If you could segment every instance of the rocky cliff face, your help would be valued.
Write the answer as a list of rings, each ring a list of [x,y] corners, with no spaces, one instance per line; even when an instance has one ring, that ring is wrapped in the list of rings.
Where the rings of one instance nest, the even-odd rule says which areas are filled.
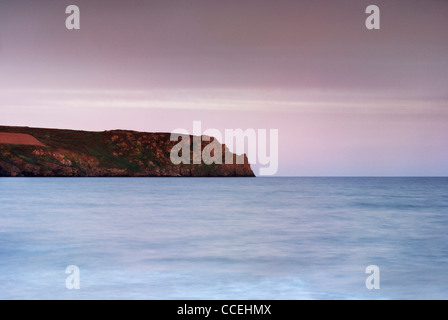
[[[170,141],[170,133],[148,133],[120,130],[101,132],[94,132],[16,127],[0,127],[0,132],[11,134],[17,133],[29,135],[33,137],[42,144],[18,144],[0,140],[0,176],[39,177],[189,177],[255,177],[246,157],[244,155],[244,164],[190,164],[175,165],[171,162],[170,153],[173,146],[177,144],[177,141]],[[202,142],[203,149],[210,142]],[[223,155],[225,154],[226,146],[222,145]],[[193,159],[192,147],[189,159]],[[237,156],[233,155],[235,161]]]

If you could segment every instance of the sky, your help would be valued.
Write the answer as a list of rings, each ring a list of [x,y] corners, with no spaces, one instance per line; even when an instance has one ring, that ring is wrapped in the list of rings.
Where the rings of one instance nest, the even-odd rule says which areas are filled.
[[[0,125],[43,127],[99,131],[121,129],[155,132],[170,132],[181,127],[192,132],[193,121],[201,120],[203,129],[279,129],[279,176],[448,176],[448,2],[444,0],[312,0],[129,0],[125,1],[107,0],[2,0],[0,4]],[[365,9],[372,3],[380,8],[381,30],[367,30]],[[80,6],[81,30],[67,30],[65,8],[70,5]]]

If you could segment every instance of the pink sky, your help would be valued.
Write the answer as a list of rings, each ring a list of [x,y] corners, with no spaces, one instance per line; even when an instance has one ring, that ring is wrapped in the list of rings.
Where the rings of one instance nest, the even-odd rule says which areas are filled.
[[[192,1],[133,0],[129,1],[42,0],[38,1],[3,0],[0,6],[0,125],[9,125],[97,130],[122,129],[169,132],[177,128],[192,130],[193,120],[202,120],[203,128],[232,129],[279,129],[279,175],[320,176],[341,176],[448,175],[448,19],[448,3],[444,1],[375,0],[305,1],[196,0]],[[369,31],[364,26],[366,6],[374,3],[381,8],[381,30]],[[72,3],[81,8],[81,31],[65,30],[65,8]]]

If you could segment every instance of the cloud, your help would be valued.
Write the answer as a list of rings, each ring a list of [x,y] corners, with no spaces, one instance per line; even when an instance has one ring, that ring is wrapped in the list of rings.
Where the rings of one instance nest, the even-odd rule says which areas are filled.
[[[33,107],[46,109],[50,108],[108,108],[135,109],[148,109],[214,111],[236,111],[316,113],[335,112],[360,113],[380,113],[384,114],[395,113],[448,114],[448,99],[429,99],[422,97],[401,97],[389,92],[375,94],[371,92],[353,91],[337,91],[313,89],[304,90],[270,89],[224,89],[170,89],[148,90],[108,90],[92,89],[86,90],[28,89],[0,90],[0,108],[8,108]]]

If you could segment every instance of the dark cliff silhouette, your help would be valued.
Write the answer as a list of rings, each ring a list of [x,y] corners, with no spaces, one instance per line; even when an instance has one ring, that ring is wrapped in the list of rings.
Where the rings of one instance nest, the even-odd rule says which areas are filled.
[[[234,164],[186,164],[174,165],[171,161],[170,156],[171,148],[179,142],[170,140],[170,133],[150,133],[120,130],[97,132],[19,127],[12,127],[0,126],[0,176],[7,177],[189,177],[255,177],[246,156],[244,156],[244,164],[236,164],[236,155],[233,155]],[[222,144],[223,156],[229,151]],[[209,142],[202,142],[202,149],[206,146]],[[193,160],[193,152],[191,147],[190,159]]]

